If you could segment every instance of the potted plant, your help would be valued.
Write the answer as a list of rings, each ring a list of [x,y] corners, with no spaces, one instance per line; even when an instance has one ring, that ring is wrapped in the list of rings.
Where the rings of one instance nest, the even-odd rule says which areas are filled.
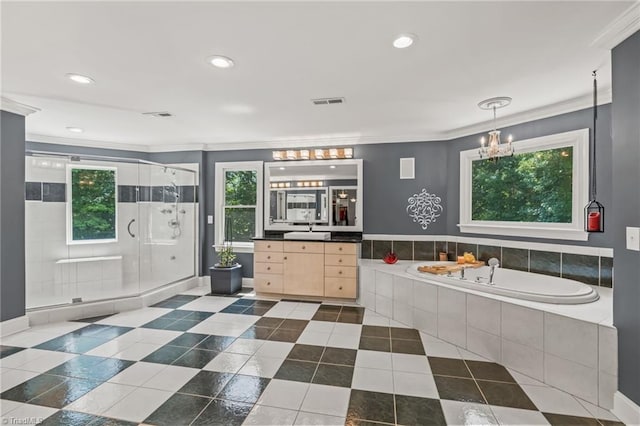
[[[242,264],[235,262],[236,256],[234,252],[232,244],[233,236],[233,227],[231,218],[228,219],[226,229],[226,237],[222,247],[218,252],[219,263],[210,268],[211,290],[212,294],[233,294],[241,290],[242,284]]]

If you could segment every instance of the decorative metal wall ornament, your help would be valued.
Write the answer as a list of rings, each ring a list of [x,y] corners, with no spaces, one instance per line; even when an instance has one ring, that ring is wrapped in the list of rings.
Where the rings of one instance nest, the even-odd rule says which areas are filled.
[[[414,223],[418,223],[424,231],[426,230],[431,223],[436,222],[436,219],[441,216],[444,209],[441,203],[442,199],[435,194],[428,193],[424,187],[420,193],[414,194],[412,197],[408,198],[408,205],[406,209],[408,216],[412,218]]]

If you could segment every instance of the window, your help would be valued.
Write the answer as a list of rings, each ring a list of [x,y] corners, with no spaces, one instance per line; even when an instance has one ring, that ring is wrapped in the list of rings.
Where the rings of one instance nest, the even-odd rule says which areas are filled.
[[[74,244],[112,242],[117,242],[117,170],[114,168],[91,166],[76,167],[68,165],[67,174],[67,244]]]
[[[522,141],[514,143],[515,155],[494,161],[480,158],[477,149],[460,152],[461,189],[460,196],[460,228],[463,232],[561,239],[586,240],[588,235],[584,230],[584,207],[588,201],[588,152],[589,136],[587,129]]]
[[[232,241],[235,248],[241,248],[251,249],[253,245],[252,237],[262,236],[262,202],[263,186],[262,162],[239,162],[235,163],[216,163],[216,191],[215,195],[216,213],[216,245],[221,246],[224,242]]]

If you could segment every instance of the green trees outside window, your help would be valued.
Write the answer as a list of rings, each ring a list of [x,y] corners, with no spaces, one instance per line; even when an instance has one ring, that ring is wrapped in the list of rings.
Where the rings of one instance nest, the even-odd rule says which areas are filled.
[[[117,207],[116,200],[116,170],[110,169],[71,168],[71,233],[72,241],[101,240],[111,240],[116,239],[116,211]]]
[[[486,160],[477,160],[472,162],[472,220],[483,221],[558,223],[572,223],[572,201],[573,147],[558,148],[518,154],[511,157],[502,157],[498,161]]]
[[[233,223],[232,229],[233,235],[225,235],[225,240],[232,240],[235,242],[250,242],[255,235],[257,195],[257,171],[247,170],[241,171],[225,171],[225,188],[224,209],[225,223]]]

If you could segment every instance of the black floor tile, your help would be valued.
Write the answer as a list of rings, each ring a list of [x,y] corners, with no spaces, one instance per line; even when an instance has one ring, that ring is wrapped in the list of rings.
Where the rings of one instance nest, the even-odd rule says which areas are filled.
[[[178,331],[186,331],[199,324],[202,321],[194,320],[177,320],[165,328],[165,330]]]
[[[278,328],[282,323],[284,320],[284,318],[267,317],[263,317],[258,320],[254,325],[258,327],[274,328]]]
[[[221,399],[247,403],[255,403],[259,398],[269,383],[270,379],[252,376],[249,376],[237,374],[230,380],[218,396]]]
[[[166,345],[158,349],[150,354],[146,357],[140,361],[147,362],[157,363],[164,364],[171,364],[187,352],[190,349],[185,347],[171,346]]]
[[[190,320],[194,320],[201,321],[207,319],[213,315],[215,314],[213,312],[193,311],[188,311],[192,313],[182,319]]]
[[[264,308],[269,308],[269,309],[276,305],[278,303],[277,301],[267,300],[256,300],[256,301],[253,306],[255,307]]]
[[[73,320],[75,322],[79,322],[94,323],[103,319],[104,319],[108,318],[116,314],[109,314],[107,315],[97,316],[79,319]]]
[[[542,413],[548,422],[553,426],[600,426],[600,424],[597,420],[593,418],[589,418],[557,414],[547,413]]]
[[[0,345],[0,359],[15,354],[27,348],[2,345]]]
[[[261,316],[267,313],[271,308],[271,307],[252,306],[247,309],[240,314],[244,315],[248,315]]]
[[[165,329],[174,322],[177,320],[171,319],[167,319],[157,318],[141,326],[142,328],[159,329]]]
[[[598,419],[602,426],[625,426],[625,424],[621,422],[617,421],[606,420],[602,419]]]
[[[138,423],[130,422],[123,420],[104,417],[99,417],[87,426],[138,426]],[[77,423],[71,425],[75,426]]]
[[[286,359],[295,360],[308,361],[315,362],[319,362],[321,357],[324,351],[324,347],[320,346],[316,346],[301,344],[296,344],[291,350]]]
[[[383,338],[369,337],[361,336],[359,344],[359,349],[386,352],[391,352],[391,340],[387,338]]]
[[[326,347],[323,355],[320,361],[321,363],[354,366],[356,358],[357,352],[356,350],[330,347]]]
[[[252,326],[244,332],[240,337],[241,338],[250,339],[254,339],[267,340],[276,329],[274,328]]]
[[[230,305],[228,306],[241,306],[248,307],[252,306],[256,303],[257,299],[241,298],[236,301]]]
[[[35,398],[61,384],[67,380],[67,378],[51,375],[43,374],[33,378],[5,391],[0,394],[0,399],[5,399],[20,402],[26,402]]]
[[[392,327],[390,328],[391,338],[394,339],[399,339],[414,340],[421,341],[420,335],[418,331],[414,329],[402,328]]]
[[[346,313],[351,314],[355,314],[364,315],[365,309],[361,307],[353,306],[342,306],[340,313],[342,314]]]
[[[91,337],[112,327],[112,326],[108,325],[96,324],[91,324],[73,331],[62,336],[86,337]]]
[[[446,399],[467,402],[486,403],[476,383],[473,379],[459,378],[455,377],[439,376],[435,375],[434,378],[440,399]]]
[[[316,372],[311,383],[351,388],[354,367],[328,364],[319,364]]]
[[[130,327],[114,326],[110,326],[109,328],[101,330],[96,333],[91,335],[90,337],[108,340],[114,339],[127,333],[135,328]]]
[[[185,333],[170,341],[167,345],[175,346],[190,347],[188,348],[194,347],[201,343],[204,340],[210,336],[205,334],[191,333]]]
[[[427,357],[431,368],[432,374],[437,375],[470,378],[472,377],[464,361],[460,359],[433,357]]]
[[[202,369],[205,366],[219,354],[219,352],[195,348],[192,348],[186,353],[175,361],[174,361],[172,365],[179,366]]]
[[[395,397],[397,425],[416,426],[426,425],[441,426],[446,426],[447,423],[439,400],[434,399],[397,395]]]
[[[276,379],[295,381],[310,383],[312,379],[318,364],[317,363],[291,360],[285,360],[276,373],[274,377]]]
[[[29,401],[30,404],[40,405],[60,409],[64,407],[99,386],[103,382],[74,378],[68,378],[65,382]]]
[[[425,355],[424,348],[420,340],[411,340],[391,339],[391,351],[394,353],[398,353],[420,355]]]
[[[89,414],[78,412],[65,410],[61,410],[47,418],[42,423],[38,423],[42,426],[67,426],[86,425],[93,424],[92,422],[98,421],[100,417]]]
[[[190,424],[210,402],[210,398],[192,395],[187,395],[178,393],[173,395],[164,403],[153,412],[143,423],[162,426],[186,426]]]
[[[496,363],[477,361],[465,361],[474,378],[480,380],[486,380],[516,383],[516,382],[506,368]]]
[[[197,348],[216,351],[220,352],[225,350],[229,346],[236,340],[234,337],[222,336],[211,335],[196,346]]]
[[[326,304],[322,303],[318,309],[318,312],[333,312],[338,313],[342,310],[342,306],[340,305]]]
[[[159,317],[159,319],[175,319],[173,320],[183,319],[190,315],[191,311],[177,309],[170,312]]]
[[[337,320],[340,312],[322,311],[318,310],[314,315],[311,319],[315,321],[336,322]]]
[[[365,314],[351,313],[347,313],[341,312],[338,317],[336,321],[340,323],[361,324],[363,323],[364,315]]]
[[[46,372],[46,374],[51,374],[61,376],[84,378],[89,378],[93,371],[97,368],[95,367],[104,362],[110,359],[108,358],[86,355],[82,355],[63,363]]]
[[[241,426],[253,407],[252,404],[243,403],[232,401],[214,399],[193,423],[192,426],[206,426],[222,424],[226,426]]]
[[[82,337],[81,337],[76,338],[70,338],[68,342],[62,347],[55,350],[65,352],[71,353],[83,354],[111,340],[111,338]]]
[[[509,383],[489,381],[477,380],[477,383],[481,390],[488,404],[493,405],[524,409],[533,410],[537,410],[537,408],[518,384],[514,383]]]
[[[390,327],[364,325],[362,328],[361,336],[367,337],[371,337],[384,338],[390,339]]]
[[[241,314],[242,313],[246,310],[250,308],[250,306],[232,304],[232,305],[229,306],[221,310],[220,312],[223,313]]]
[[[296,330],[303,331],[306,327],[310,321],[304,320],[290,319],[286,319],[280,324],[279,329]]]
[[[298,339],[302,333],[302,330],[296,330],[278,328],[269,336],[268,340],[273,341],[279,341],[284,342],[295,343]]]
[[[347,413],[347,424],[362,424],[360,423],[352,423],[358,420],[367,420],[395,424],[394,405],[394,398],[392,394],[374,392],[358,390],[355,389],[351,391],[349,406]]]
[[[203,370],[197,374],[178,391],[180,393],[190,394],[208,397],[216,397],[234,375],[233,374],[208,371]]]

